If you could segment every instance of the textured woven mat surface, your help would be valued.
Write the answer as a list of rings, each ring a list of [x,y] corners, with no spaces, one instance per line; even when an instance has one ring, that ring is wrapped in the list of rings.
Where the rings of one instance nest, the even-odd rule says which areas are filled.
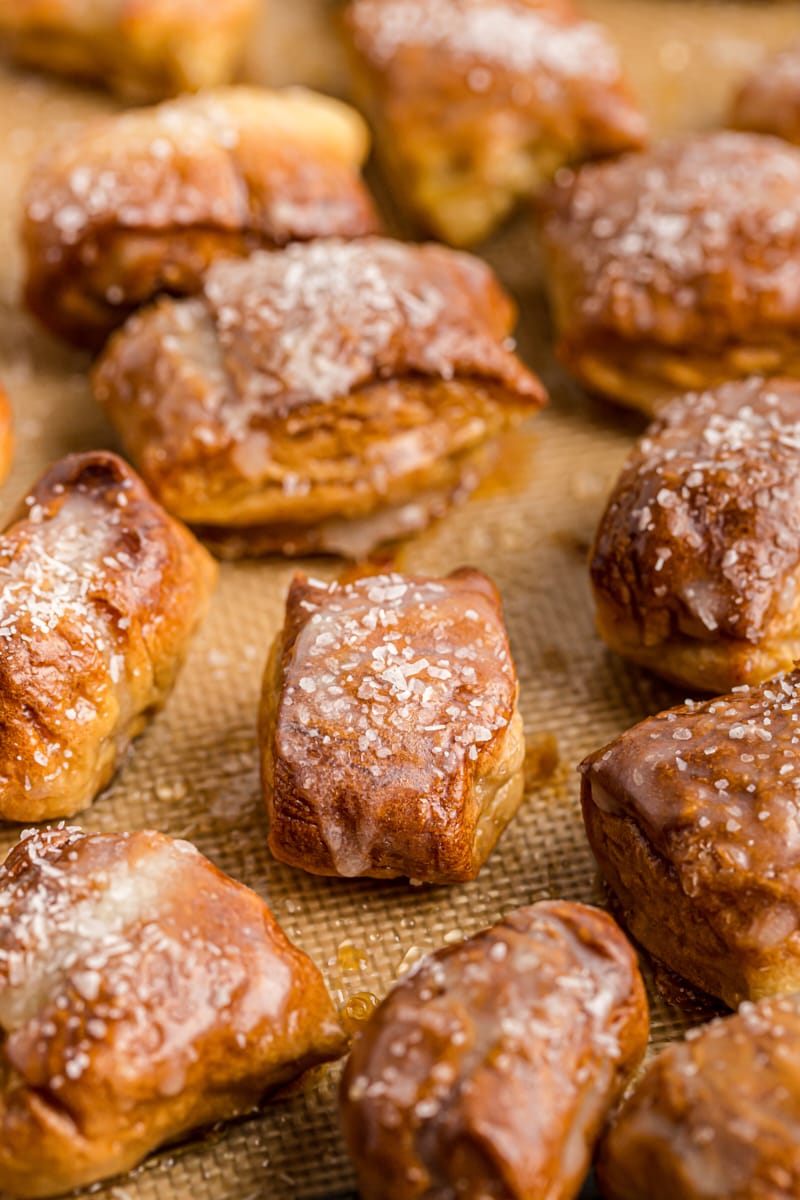
[[[481,928],[514,907],[547,897],[604,902],[578,811],[576,766],[581,757],[629,725],[681,697],[606,653],[594,632],[584,558],[605,496],[640,424],[637,418],[579,394],[554,365],[531,233],[522,220],[484,249],[521,302],[520,347],[551,388],[552,405],[507,448],[504,480],[491,482],[470,503],[401,551],[399,567],[441,574],[467,562],[485,568],[500,586],[522,686],[521,704],[534,760],[544,737],[556,739],[559,763],[544,781],[532,770],[525,804],[477,882],[462,887],[413,889],[404,883],[346,882],[313,878],[270,861],[259,790],[254,725],[261,673],[294,563],[226,564],[208,619],[168,706],[137,743],[113,784],[78,821],[95,830],[153,827],[190,839],[220,867],[264,895],[286,930],[321,966],[338,1003],[363,1013],[421,953]],[[69,451],[114,445],[113,435],[87,395],[86,360],[39,334],[16,304],[21,265],[16,237],[19,188],[32,156],[45,136],[68,137],[73,122],[113,104],[108,99],[28,75],[0,74],[0,371],[15,408],[18,446],[14,470],[0,497],[5,514],[47,462]],[[353,1182],[337,1130],[334,1069],[293,1095],[204,1139],[157,1154],[134,1175],[92,1189],[109,1200],[308,1198],[349,1192]],[[791,0],[742,4],[688,0],[584,0],[584,8],[612,26],[638,90],[659,130],[709,125],[719,118],[732,84],[764,51],[800,34],[800,5]],[[274,0],[250,68],[264,82],[306,82],[335,92],[343,89],[341,58],[327,25],[331,6],[318,0]],[[672,1006],[651,986],[654,1049],[706,1014]],[[0,855],[16,840],[18,829],[0,826]],[[316,560],[311,569],[322,576],[334,575],[341,564]]]

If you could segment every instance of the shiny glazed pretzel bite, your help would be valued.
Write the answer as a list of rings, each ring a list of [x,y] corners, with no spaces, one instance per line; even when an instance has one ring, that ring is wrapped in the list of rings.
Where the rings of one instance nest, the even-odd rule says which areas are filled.
[[[482,573],[466,568],[442,579],[386,575],[327,585],[296,576],[289,591],[284,628],[275,643],[265,672],[259,727],[263,786],[269,821],[269,848],[278,859],[319,875],[405,877],[424,882],[454,882],[474,879],[522,800],[524,747],[522,721],[517,707],[518,685],[496,589]]]
[[[602,1145],[596,1172],[605,1200],[754,1200],[794,1200],[800,1193],[800,999],[796,996],[744,1005],[738,1015],[720,1019],[691,1032],[684,1042],[670,1045],[652,1063],[624,1105]]]
[[[214,562],[189,532],[157,506],[135,474],[117,457],[104,451],[70,456],[53,465],[39,480],[0,539],[0,819],[34,821],[69,815],[89,805],[109,780],[130,743],[169,695],[192,635],[202,619],[216,574]]]
[[[213,264],[199,298],[178,303],[167,299],[137,315],[113,338],[94,371],[94,390],[150,486],[168,509],[193,525],[223,554],[339,552],[358,558],[378,544],[420,528],[472,490],[487,467],[497,434],[545,402],[545,390],[508,347],[515,309],[488,266],[478,260],[435,245],[413,246],[386,239],[326,240]]]
[[[643,1056],[648,1036],[648,1006],[633,950],[610,917],[596,909],[564,901],[540,903],[509,914],[502,923],[426,958],[395,987],[356,1039],[342,1079],[340,1105],[343,1127],[364,1200],[443,1200],[455,1196],[469,1200],[573,1200],[589,1167],[593,1145],[610,1109]]]
[[[100,83],[132,101],[155,100],[174,93],[228,83],[240,64],[247,34],[258,10],[258,0],[214,0],[213,5],[201,0],[0,0],[0,49],[18,62],[65,75]]]
[[[568,369],[589,387],[649,413],[666,397],[758,373],[800,377],[800,150],[776,139],[751,133],[711,132],[664,139],[648,151],[562,173],[542,201],[542,230],[560,355]]]
[[[710,392],[687,395],[668,406],[637,443],[612,492],[599,526],[591,556],[591,573],[599,633],[613,650],[678,683],[717,693],[746,682],[754,684],[792,667],[800,654],[800,381],[757,378],[734,382]]]
[[[616,52],[602,27],[581,19],[568,0],[351,0],[345,10],[345,28],[357,94],[376,131],[376,150],[385,160],[395,187],[421,223],[446,241],[463,246],[484,238],[520,202],[534,194],[564,163],[642,146],[646,135],[646,125],[624,82]]]
[[[735,95],[731,110],[731,123],[735,127],[778,136],[800,145],[800,40],[785,49],[768,57],[754,73],[747,78]]]
[[[746,687],[702,704],[690,702],[641,722],[583,762],[582,806],[587,835],[598,863],[620,904],[626,925],[635,938],[671,970],[734,1008],[741,1000],[800,991],[800,672],[796,671],[755,688]]]
[[[0,1070],[0,1188],[17,1196],[45,1197],[131,1168],[155,1147],[193,1128],[246,1111],[270,1090],[344,1051],[344,1038],[320,973],[308,957],[289,943],[260,897],[221,873],[191,845],[154,832],[92,834],[61,827],[26,833],[0,869],[0,1026],[3,1036]]]
[[[219,89],[89,122],[77,135],[45,150],[34,168],[25,194],[23,236],[27,260],[26,303],[48,329],[79,344],[99,349],[109,332],[158,293],[189,294],[199,290],[204,272],[215,258],[322,236],[357,237],[377,229],[377,215],[358,171],[368,151],[368,132],[357,112],[337,101],[297,87],[275,92],[248,86]]]

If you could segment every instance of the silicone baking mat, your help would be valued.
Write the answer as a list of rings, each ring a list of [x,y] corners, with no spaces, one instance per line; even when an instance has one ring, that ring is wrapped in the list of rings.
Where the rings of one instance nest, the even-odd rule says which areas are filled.
[[[225,564],[208,619],[170,701],[136,744],[113,784],[77,822],[92,830],[154,827],[190,839],[220,867],[264,895],[289,935],[316,959],[351,1023],[367,1014],[399,974],[428,950],[466,936],[515,907],[549,896],[604,903],[580,820],[575,766],[585,754],[641,718],[681,698],[606,652],[594,633],[585,559],[603,500],[641,424],[638,418],[585,396],[569,384],[552,359],[548,324],[531,229],[522,218],[484,249],[521,302],[520,348],[551,389],[552,405],[506,448],[503,480],[493,479],[473,500],[400,551],[399,568],[441,574],[467,562],[487,570],[500,587],[522,687],[521,701],[530,747],[526,802],[478,880],[466,886],[414,889],[405,883],[316,879],[272,861],[265,846],[266,828],[258,782],[255,723],[261,673],[295,563],[278,561]],[[91,402],[86,379],[88,360],[43,336],[20,310],[17,299],[21,267],[17,237],[19,189],[32,157],[46,137],[68,138],[76,120],[114,105],[108,98],[31,75],[0,72],[0,374],[15,407],[17,442],[16,464],[0,498],[5,514],[47,463],[69,451],[115,445],[111,431]],[[153,1157],[134,1174],[90,1189],[108,1200],[146,1200],[190,1196],[198,1200],[297,1200],[351,1192],[354,1181],[337,1131],[336,1067],[246,1118]],[[609,24],[657,130],[700,127],[719,122],[733,83],[771,48],[800,35],[800,6],[793,0],[741,4],[690,0],[584,0],[584,9]],[[331,5],[315,0],[275,0],[252,51],[251,75],[269,83],[305,82],[338,93],[345,87],[340,54],[330,27]],[[651,985],[654,1049],[709,1012],[674,1007]],[[333,559],[300,564],[327,578],[342,568]],[[0,826],[0,854],[16,840],[18,829]]]

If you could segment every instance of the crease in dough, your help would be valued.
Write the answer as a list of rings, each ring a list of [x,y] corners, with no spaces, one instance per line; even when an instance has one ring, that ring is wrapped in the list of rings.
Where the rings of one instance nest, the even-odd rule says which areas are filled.
[[[93,392],[118,429],[129,454],[166,508],[199,529],[219,554],[298,553],[340,550],[356,555],[425,525],[473,489],[490,463],[499,434],[545,403],[545,389],[513,352],[514,306],[488,267],[479,260],[432,244],[414,246],[382,238],[322,240],[240,260],[220,260],[210,268],[200,296],[181,302],[164,300],[132,317],[110,342],[93,372]]]

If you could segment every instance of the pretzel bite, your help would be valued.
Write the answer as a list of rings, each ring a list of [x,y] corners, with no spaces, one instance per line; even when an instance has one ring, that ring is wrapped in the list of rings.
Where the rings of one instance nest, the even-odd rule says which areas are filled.
[[[482,573],[466,568],[442,579],[386,575],[327,585],[296,575],[288,595],[286,619],[265,671],[260,720],[262,776],[270,828],[269,847],[279,860],[321,875],[391,877],[400,875],[427,882],[455,882],[475,878],[522,799],[524,746],[522,722],[517,706],[518,684],[496,589]]]
[[[646,137],[646,124],[624,81],[615,48],[602,27],[582,19],[568,0],[350,0],[345,9],[344,26],[356,95],[375,129],[377,154],[383,159],[397,194],[423,227],[453,245],[467,245],[485,238],[502,219],[530,197],[566,163],[641,147]]]
[[[48,329],[77,344],[96,349],[131,312],[162,292],[183,295],[197,292],[210,262],[222,255],[246,255],[259,246],[268,249],[321,236],[358,237],[377,228],[375,209],[358,172],[369,148],[366,128],[356,112],[338,101],[297,88],[274,92],[246,86],[218,89],[90,122],[78,134],[47,149],[33,169],[24,200],[23,241],[27,259],[25,298],[29,308]]]
[[[613,490],[598,529],[591,557],[591,576],[599,633],[614,651],[688,688],[720,693],[745,682],[756,683],[792,668],[800,652],[800,381],[758,378],[734,382],[707,393],[687,395],[668,406],[635,446]]]
[[[344,1051],[344,1038],[321,975],[308,957],[289,942],[258,895],[221,873],[190,844],[153,832],[90,834],[63,826],[25,833],[0,869],[0,1027],[3,1035],[0,1082],[0,1189],[19,1197],[39,1197],[62,1192],[132,1168],[154,1148],[194,1128],[249,1110],[267,1092]]]
[[[583,762],[582,806],[587,835],[598,863],[620,905],[625,924],[637,941],[674,972],[734,1008],[740,1001],[800,991],[800,755],[800,670],[756,687],[741,687],[732,694],[701,703],[689,702],[641,722]]]
[[[730,114],[731,124],[737,128],[778,136],[800,146],[800,40],[770,56],[744,81],[734,96]]]
[[[539,903],[509,914],[500,924],[427,957],[391,991],[356,1039],[342,1079],[340,1109],[345,1138],[356,1169],[362,1200],[440,1200],[453,1196],[470,1200],[573,1200],[580,1190],[598,1136],[610,1109],[643,1056],[648,1036],[648,1008],[634,953],[610,916],[583,905],[561,901]]]
[[[651,150],[561,173],[542,201],[542,230],[559,352],[566,367],[587,387],[651,414],[666,398],[755,374],[800,376],[800,275],[795,266],[800,250],[800,149],[768,136],[739,132],[711,132],[674,137],[657,143]]]
[[[172,94],[230,82],[240,65],[246,41],[258,10],[258,0],[213,0],[212,5],[199,0],[0,0],[0,51],[21,63],[61,75],[100,84],[126,99],[137,102],[160,99]]]
[[[421,528],[473,489],[491,461],[498,434],[544,403],[545,391],[509,348],[515,309],[489,268],[479,260],[434,245],[414,246],[382,239],[325,240],[213,265],[199,297],[181,302],[165,300],[133,317],[111,342],[94,371],[94,390],[147,482],[167,509],[193,525],[221,555],[334,552],[358,559],[378,544]]]
[[[137,476],[119,458],[104,451],[69,456],[50,467],[33,488],[0,538],[0,819],[32,822],[70,815],[88,806],[110,779],[128,746],[169,695],[193,634],[204,615],[216,574],[214,562],[186,529],[167,515],[152,499]]]
[[[694,1030],[684,1042],[670,1045],[652,1063],[625,1104],[602,1146],[597,1172],[605,1200],[773,1200],[793,1200],[800,1192],[800,999],[796,996],[744,1005],[739,1013]]]

